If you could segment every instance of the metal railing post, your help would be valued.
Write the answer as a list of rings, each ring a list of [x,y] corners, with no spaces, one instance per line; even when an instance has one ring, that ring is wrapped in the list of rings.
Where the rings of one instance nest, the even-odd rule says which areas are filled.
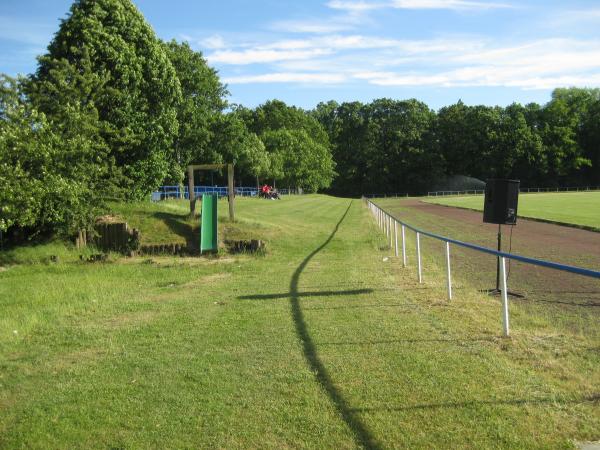
[[[391,233],[390,224],[390,216],[386,214],[386,232],[387,230],[386,237],[390,238],[389,237]]]
[[[418,282],[422,284],[422,273],[421,262],[420,241],[420,234],[418,231],[416,234],[416,240],[417,260],[418,281]]]
[[[397,222],[398,221],[394,220],[394,237],[395,243],[394,247],[395,251],[395,257],[398,257],[399,252],[398,251],[398,237]]]
[[[404,267],[406,267],[407,262],[406,249],[405,228],[405,226],[403,225],[401,226],[402,244],[403,266]]]
[[[393,248],[393,237],[392,226],[392,222],[393,220],[391,216],[389,216],[389,231],[390,229],[389,235],[390,245],[390,249]]]
[[[502,308],[503,328],[504,336],[509,337],[509,323],[508,300],[507,282],[506,275],[506,257],[501,257],[500,267],[501,277],[501,286]]]
[[[452,289],[451,276],[450,255],[450,243],[446,241],[446,254],[447,276],[447,285],[448,299],[452,301]]]

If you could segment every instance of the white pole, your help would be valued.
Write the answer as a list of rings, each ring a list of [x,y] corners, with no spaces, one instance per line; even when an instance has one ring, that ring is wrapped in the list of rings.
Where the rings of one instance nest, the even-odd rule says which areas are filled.
[[[388,217],[386,213],[384,213],[384,228],[386,237],[386,239],[389,233],[388,224],[389,222]]]
[[[394,231],[395,247],[394,245],[395,251],[395,257],[398,257],[399,252],[398,251],[398,237],[397,222],[398,221],[394,220]]]
[[[451,276],[450,255],[450,243],[446,241],[446,252],[447,274],[447,283],[448,299],[452,301],[452,291]]]
[[[505,257],[501,257],[500,271],[501,285],[502,304],[503,312],[503,326],[504,336],[509,337],[509,321],[508,302],[507,281],[506,276]]]
[[[422,277],[421,262],[420,241],[420,233],[416,232],[416,241],[417,259],[418,279],[419,283],[422,283]]]
[[[402,242],[402,247],[403,263],[403,267],[406,267],[407,262],[406,249],[405,230],[405,226],[403,225],[401,226]]]
[[[392,224],[393,220],[391,216],[389,216],[389,227],[390,231],[389,235],[390,239],[390,250],[393,246],[393,239]]]

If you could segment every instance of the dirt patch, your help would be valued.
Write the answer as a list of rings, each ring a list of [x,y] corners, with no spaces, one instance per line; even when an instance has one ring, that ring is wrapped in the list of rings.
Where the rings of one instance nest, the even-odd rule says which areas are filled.
[[[512,253],[577,266],[595,269],[600,266],[600,233],[519,218],[517,225],[512,230]],[[512,261],[509,268],[509,289],[525,294],[528,300],[536,300],[556,305],[575,305],[595,309],[594,314],[600,314],[600,280]],[[496,248],[498,225],[483,223],[481,212],[432,204],[413,199],[401,199],[397,205],[387,208],[398,218],[428,231],[491,248]],[[496,277],[496,257],[453,246],[452,250],[454,271],[468,275],[469,280],[474,280],[477,287],[482,289],[495,287]],[[439,241],[423,237],[424,251],[435,253],[439,259],[444,258]],[[509,251],[511,228],[503,225],[503,251]],[[411,233],[407,233],[407,240],[415,240]]]
[[[96,218],[96,223],[99,224],[111,224],[120,223],[124,222],[124,219],[118,216],[114,215],[104,215]]]
[[[217,283],[231,277],[231,273],[214,273],[216,274],[207,275],[195,280],[189,282],[183,285],[183,287],[200,287],[210,285],[214,283]]]
[[[154,255],[150,258],[146,256],[139,256],[123,258],[119,259],[119,263],[124,264],[150,264],[161,268],[185,266],[189,267],[194,266],[198,266],[233,263],[240,260],[241,256],[231,257],[214,257],[210,258],[190,257],[166,256],[158,256]]]
[[[111,329],[115,329],[137,325],[147,324],[154,320],[158,313],[154,311],[137,311],[135,312],[130,312],[114,316],[107,319],[102,322],[103,327]]]
[[[106,354],[106,350],[99,348],[88,348],[60,355],[50,361],[49,364],[50,369],[54,371],[59,371],[68,369],[72,366],[94,362],[101,358]]]
[[[600,263],[600,234],[596,232],[554,224],[519,218],[513,232],[513,246],[519,246],[538,253],[547,253],[548,246],[553,246],[559,249],[565,260],[572,260],[572,255],[589,254],[594,255]],[[496,239],[497,225],[482,223],[482,212],[433,204],[414,200],[406,201],[403,206],[408,206],[426,213],[441,217],[448,218],[475,226],[492,239],[485,239],[495,245]],[[504,234],[509,230],[509,226],[504,226]]]

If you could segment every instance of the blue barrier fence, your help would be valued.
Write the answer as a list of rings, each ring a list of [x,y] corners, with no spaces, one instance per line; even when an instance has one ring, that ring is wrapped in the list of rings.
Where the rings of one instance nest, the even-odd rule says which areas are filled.
[[[417,269],[419,283],[422,283],[421,264],[420,235],[426,236],[444,242],[446,247],[447,282],[448,298],[452,300],[452,289],[450,259],[450,244],[452,244],[498,257],[500,262],[501,289],[503,308],[504,335],[509,336],[508,309],[508,294],[505,264],[506,259],[514,260],[533,265],[571,273],[596,279],[600,279],[600,271],[563,264],[519,255],[500,251],[443,236],[420,229],[400,220],[368,199],[363,197],[369,209],[390,241],[390,246],[395,249],[395,255],[399,257],[398,240],[398,223],[401,227],[401,238],[403,266],[406,266],[405,228],[416,233]]]
[[[182,188],[179,186],[161,186],[158,191],[154,192],[152,195],[152,200],[156,201],[164,199],[173,198],[189,199],[189,190],[187,186]],[[194,193],[196,197],[200,196],[203,194],[217,194],[219,198],[228,196],[228,187],[224,186],[194,186]],[[258,195],[259,189],[255,187],[235,187],[235,196],[253,197]],[[294,194],[294,190],[281,189],[277,191],[282,195]]]

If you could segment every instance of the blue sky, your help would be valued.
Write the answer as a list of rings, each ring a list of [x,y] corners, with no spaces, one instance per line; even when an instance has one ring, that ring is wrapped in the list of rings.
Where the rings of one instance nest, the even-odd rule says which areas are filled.
[[[274,97],[308,109],[323,101],[367,101],[383,97],[401,99],[416,98],[436,109],[461,99],[468,104],[506,105],[514,101],[546,103],[554,87],[571,86],[600,87],[600,1],[484,0],[306,0],[302,1],[244,0],[196,1],[188,0],[133,0],[162,39],[186,40],[195,49],[201,51],[227,84],[231,93],[230,101],[252,107]],[[36,56],[42,53],[69,9],[71,0],[0,0],[0,71],[13,75],[35,71]]]

